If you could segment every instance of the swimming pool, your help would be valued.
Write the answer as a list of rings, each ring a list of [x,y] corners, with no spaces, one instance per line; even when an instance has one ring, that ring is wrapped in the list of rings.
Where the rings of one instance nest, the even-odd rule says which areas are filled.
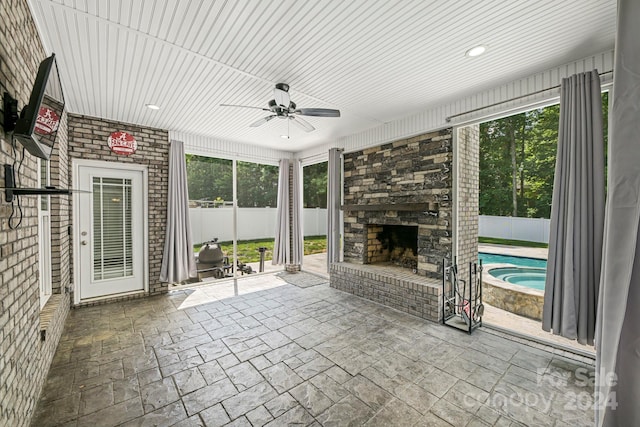
[[[523,286],[533,289],[544,290],[545,286],[547,261],[543,259],[539,259],[497,254],[479,253],[479,258],[484,265],[489,264],[510,264],[515,266],[511,267],[492,268],[487,271],[490,275],[506,282]]]
[[[541,321],[544,302],[544,295],[547,261],[543,259],[539,259],[488,253],[479,253],[479,258],[485,267],[484,271],[490,273],[483,276],[483,298],[488,304],[515,314]]]

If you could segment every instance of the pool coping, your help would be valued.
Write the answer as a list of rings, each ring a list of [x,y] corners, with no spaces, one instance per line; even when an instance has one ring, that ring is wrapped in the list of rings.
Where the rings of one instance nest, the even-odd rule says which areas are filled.
[[[530,258],[542,260],[548,260],[548,248],[528,247],[514,246],[479,243],[478,246],[478,252],[483,252],[498,255],[505,255],[519,257]]]
[[[483,271],[482,282],[505,289],[514,290],[531,295],[544,297],[544,291],[504,281],[493,276],[488,271],[499,268],[511,268],[518,267],[517,265],[506,263],[492,263],[490,264],[483,264]]]
[[[483,265],[482,285],[483,287],[483,299],[486,303],[495,307],[526,318],[541,322],[544,302],[544,291],[530,288],[524,286],[507,282],[492,276],[488,271],[499,268],[509,268],[518,267],[511,264],[498,263]]]

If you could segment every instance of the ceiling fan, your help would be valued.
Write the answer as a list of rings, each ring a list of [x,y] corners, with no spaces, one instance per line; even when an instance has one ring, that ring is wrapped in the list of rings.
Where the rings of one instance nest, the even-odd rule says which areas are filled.
[[[340,111],[335,109],[315,108],[297,108],[297,105],[290,99],[289,90],[289,85],[285,83],[276,83],[274,90],[274,98],[268,102],[268,108],[228,104],[220,104],[221,106],[230,107],[236,107],[258,109],[272,113],[249,125],[251,127],[258,127],[277,117],[281,119],[288,119],[306,132],[310,132],[316,129],[311,124],[298,116],[331,117],[340,117]]]

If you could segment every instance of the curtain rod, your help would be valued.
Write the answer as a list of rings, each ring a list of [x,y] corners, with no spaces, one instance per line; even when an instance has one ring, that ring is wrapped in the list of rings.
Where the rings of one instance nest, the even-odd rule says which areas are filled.
[[[510,102],[542,93],[561,88],[560,84],[552,87],[544,89],[539,90],[534,92],[519,96],[511,98],[510,99],[498,102],[485,106],[476,108],[465,112],[459,113],[446,117],[445,120],[448,124],[454,118],[486,109],[501,105]],[[613,70],[604,72],[598,74],[601,76],[613,73]]]

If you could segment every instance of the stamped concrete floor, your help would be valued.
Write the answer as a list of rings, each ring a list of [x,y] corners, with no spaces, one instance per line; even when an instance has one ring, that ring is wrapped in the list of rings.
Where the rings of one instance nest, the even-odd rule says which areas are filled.
[[[220,426],[355,425],[380,426],[437,426],[592,425],[592,388],[588,381],[594,370],[590,367],[481,330],[467,334],[390,309],[330,288],[325,280],[307,273],[291,274],[281,273],[238,280],[236,289],[232,281],[172,292],[168,295],[71,310],[33,420],[32,426]]]

